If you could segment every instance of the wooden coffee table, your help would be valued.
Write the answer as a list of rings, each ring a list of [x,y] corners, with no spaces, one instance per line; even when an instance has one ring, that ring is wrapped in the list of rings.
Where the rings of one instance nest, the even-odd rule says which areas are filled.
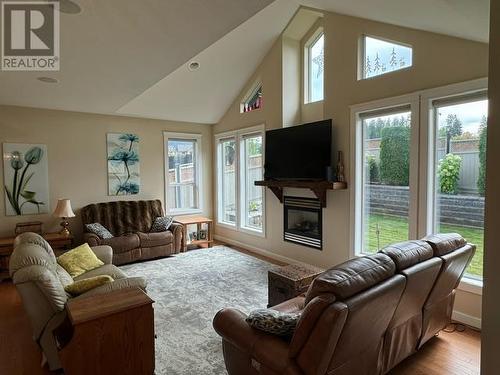
[[[182,249],[183,252],[187,251],[188,245],[192,245],[212,247],[213,241],[213,220],[202,216],[178,216],[173,220],[183,226],[183,230]],[[189,240],[188,227],[191,225],[196,225],[197,233],[199,233],[204,225],[207,229],[207,234],[206,239]]]

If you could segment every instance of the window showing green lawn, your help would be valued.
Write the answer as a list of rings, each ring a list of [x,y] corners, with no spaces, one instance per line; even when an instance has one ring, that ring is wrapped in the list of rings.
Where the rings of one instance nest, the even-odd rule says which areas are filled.
[[[407,241],[409,236],[409,228],[408,219],[404,217],[398,217],[374,214],[366,215],[367,223],[364,224],[368,227],[368,235],[365,234],[365,243],[364,250],[368,252],[376,252],[390,244]]]
[[[366,237],[364,249],[368,252],[375,252],[384,247],[390,244],[408,240],[409,227],[407,219],[398,217],[372,214],[367,217],[368,221],[367,224],[369,231],[368,236]],[[477,245],[476,253],[466,273],[473,278],[482,278],[483,270],[483,229],[466,227],[456,225],[440,224],[439,231],[443,233],[454,232],[461,234],[469,242]]]

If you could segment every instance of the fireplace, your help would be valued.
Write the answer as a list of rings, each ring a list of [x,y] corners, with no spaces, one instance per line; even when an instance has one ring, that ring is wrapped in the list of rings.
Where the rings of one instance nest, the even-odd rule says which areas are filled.
[[[322,248],[322,206],[318,199],[285,196],[283,200],[284,206],[284,240],[321,250]]]

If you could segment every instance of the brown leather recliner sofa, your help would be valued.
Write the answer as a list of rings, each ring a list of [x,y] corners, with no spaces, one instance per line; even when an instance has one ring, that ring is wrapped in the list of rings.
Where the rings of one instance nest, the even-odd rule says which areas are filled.
[[[156,217],[164,216],[161,200],[141,200],[139,201],[117,201],[87,205],[80,210],[84,229],[84,240],[91,246],[109,245],[113,250],[113,264],[119,265],[141,260],[146,260],[180,253],[183,232],[180,224],[173,222],[168,230],[163,232],[149,233]],[[100,223],[113,234],[114,238],[102,239],[95,234],[86,232],[85,224]]]
[[[214,328],[221,336],[226,367],[230,375],[322,374],[337,375],[385,374],[417,350],[450,322],[456,288],[475,251],[475,247],[456,234],[441,234],[427,237],[420,241],[410,241],[390,246],[375,254],[350,260],[326,271],[315,279],[306,294],[287,301],[272,308],[284,312],[302,312],[293,336],[289,340],[251,328],[245,321],[246,314],[234,309],[223,309],[214,317]]]

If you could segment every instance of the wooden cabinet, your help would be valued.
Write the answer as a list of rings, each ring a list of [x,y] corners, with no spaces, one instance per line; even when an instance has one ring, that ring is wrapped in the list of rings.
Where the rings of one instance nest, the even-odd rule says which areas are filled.
[[[128,288],[104,294],[69,301],[67,305],[68,316],[70,325],[69,341],[60,352],[61,363],[66,375],[98,375],[102,374],[139,375],[149,375],[154,373],[155,364],[154,345],[154,320],[153,301],[140,288]]]
[[[0,282],[4,280],[9,278],[9,258],[13,251],[14,247],[14,243],[15,237],[9,237],[5,238],[0,238]],[[74,243],[74,237],[71,235],[65,235],[58,233],[47,233],[43,235],[45,240],[49,243],[54,251],[56,256],[60,255],[66,251],[72,248]]]

